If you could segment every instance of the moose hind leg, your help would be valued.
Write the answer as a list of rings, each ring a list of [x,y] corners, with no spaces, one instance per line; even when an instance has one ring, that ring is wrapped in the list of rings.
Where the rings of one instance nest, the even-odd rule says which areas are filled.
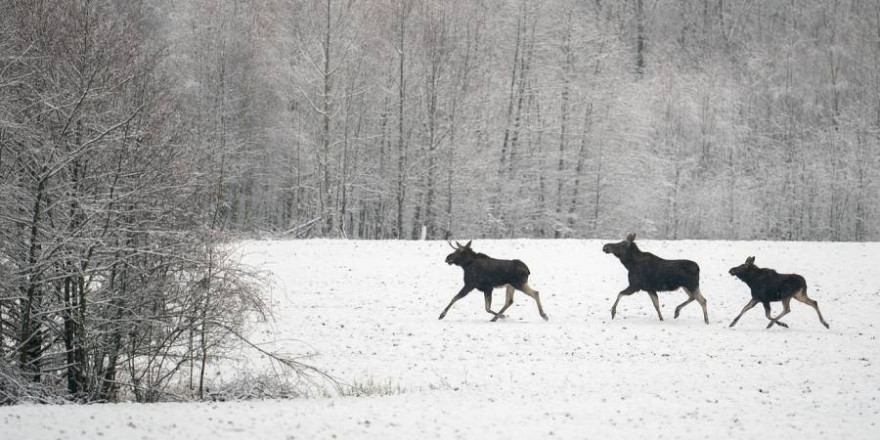
[[[820,311],[819,310],[817,301],[810,298],[806,295],[806,290],[802,289],[797,292],[794,296],[794,298],[810,306],[815,309],[818,315],[820,321],[826,328],[830,328],[829,324],[824,320]]]
[[[707,302],[705,298],[700,291],[699,287],[697,287],[694,292],[694,297],[700,305],[702,309],[704,317],[704,321],[708,326],[709,322],[707,308],[706,304]]]
[[[531,297],[536,301],[539,313],[539,314],[545,321],[549,320],[548,316],[547,316],[542,307],[540,299],[539,292],[533,289],[526,283],[524,283],[521,289],[525,294]]]
[[[506,293],[505,304],[502,308],[497,314],[491,321],[493,322],[500,318],[506,318],[506,315],[502,314],[513,304],[514,287],[508,284],[506,287]]]
[[[663,321],[663,318],[660,309],[659,303],[659,299],[657,293],[653,291],[648,291],[648,294],[658,315],[660,321]]]
[[[675,320],[679,317],[681,309],[696,299],[693,293],[685,288],[686,293],[689,295],[689,298],[675,308],[674,317]]]

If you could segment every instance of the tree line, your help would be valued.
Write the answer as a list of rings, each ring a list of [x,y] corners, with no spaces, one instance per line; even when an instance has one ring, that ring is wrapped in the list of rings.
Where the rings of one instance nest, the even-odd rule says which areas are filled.
[[[880,5],[856,0],[782,2],[705,0],[553,1],[312,0],[256,2],[182,2],[172,8],[166,26],[178,67],[174,74],[192,120],[205,130],[199,139],[227,172],[219,193],[222,222],[235,231],[265,235],[398,239],[459,237],[601,237],[634,230],[659,238],[781,239],[786,240],[870,240],[879,236],[876,219],[880,86]]]

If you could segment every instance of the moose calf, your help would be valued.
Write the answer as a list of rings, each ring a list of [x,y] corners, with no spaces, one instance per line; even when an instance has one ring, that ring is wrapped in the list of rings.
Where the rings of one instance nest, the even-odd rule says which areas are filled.
[[[464,245],[448,243],[456,250],[447,256],[445,262],[450,265],[456,264],[464,269],[464,286],[441,313],[438,319],[443,319],[452,305],[475,288],[484,293],[486,311],[493,315],[492,322],[505,317],[503,313],[512,305],[514,289],[519,290],[536,300],[540,316],[547,321],[548,317],[543,311],[538,291],[533,290],[527,283],[530,272],[528,268],[521,260],[503,260],[495,259],[481,253],[474,252],[471,248],[471,241]],[[502,309],[497,313],[491,310],[492,292],[495,287],[506,286],[506,302]]]
[[[678,318],[682,308],[693,301],[697,300],[702,308],[705,323],[709,324],[705,298],[703,297],[699,288],[699,266],[695,262],[688,260],[668,260],[658,257],[651,253],[640,251],[634,242],[635,234],[629,234],[624,241],[617,243],[611,243],[603,245],[603,252],[615,255],[628,271],[629,286],[619,293],[611,311],[612,320],[615,316],[617,306],[622,296],[628,296],[640,290],[646,291],[650,297],[661,321],[664,320],[660,311],[657,291],[674,291],[681,287],[689,295],[689,299],[676,307],[674,318]]]
[[[778,320],[790,312],[790,302],[792,298],[796,299],[810,306],[816,310],[820,321],[826,328],[830,328],[829,324],[824,320],[816,302],[807,296],[807,288],[805,280],[802,276],[795,274],[779,274],[774,269],[760,268],[754,265],[755,256],[747,257],[744,264],[730,269],[729,273],[746,283],[750,288],[752,298],[737,317],[733,320],[729,327],[733,327],[744,313],[753,307],[759,302],[763,304],[766,316],[770,321],[766,328],[771,328],[775,324],[788,328],[787,324]],[[774,318],[771,317],[770,302],[782,301],[783,311]]]

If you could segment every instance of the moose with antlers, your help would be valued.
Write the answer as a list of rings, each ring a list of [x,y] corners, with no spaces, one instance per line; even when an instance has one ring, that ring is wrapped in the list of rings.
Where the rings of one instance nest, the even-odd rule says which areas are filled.
[[[474,252],[471,248],[472,240],[463,246],[456,241],[455,245],[447,241],[454,251],[446,257],[446,263],[450,265],[459,265],[464,271],[464,286],[445,308],[438,319],[443,319],[452,305],[475,289],[484,293],[485,303],[485,311],[493,315],[492,322],[500,318],[506,318],[503,314],[512,304],[514,291],[519,290],[536,300],[539,314],[545,320],[549,319],[543,310],[538,291],[533,290],[528,284],[528,279],[530,272],[526,264],[519,260],[505,260],[495,259],[481,253]],[[496,313],[491,309],[492,295],[493,288],[506,286],[506,300],[504,306]]]
[[[699,266],[692,260],[666,260],[648,252],[642,252],[635,243],[635,233],[627,235],[625,240],[618,243],[611,243],[603,245],[603,252],[615,255],[628,271],[629,286],[619,293],[611,311],[612,320],[615,316],[617,307],[621,297],[630,295],[640,290],[646,291],[649,295],[657,312],[659,319],[663,320],[659,305],[657,291],[672,291],[683,288],[690,298],[675,308],[674,318],[678,318],[682,308],[695,300],[699,303],[702,308],[705,323],[709,324],[705,298],[701,294],[699,287]]]
[[[751,291],[751,299],[729,326],[733,327],[744,313],[760,302],[764,305],[765,315],[770,321],[766,328],[771,328],[775,324],[788,328],[788,325],[778,320],[790,312],[790,303],[792,298],[804,303],[815,309],[821,322],[826,328],[830,328],[819,310],[817,301],[807,297],[807,288],[805,279],[799,274],[780,274],[772,269],[757,267],[754,263],[755,257],[751,256],[746,259],[745,263],[729,270],[730,274],[738,278],[748,285]],[[782,301],[783,311],[774,318],[771,315],[770,302]]]

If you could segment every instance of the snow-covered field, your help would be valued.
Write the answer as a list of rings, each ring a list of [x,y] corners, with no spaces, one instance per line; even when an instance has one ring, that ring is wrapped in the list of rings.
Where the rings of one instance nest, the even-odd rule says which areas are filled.
[[[461,286],[462,269],[443,263],[451,249],[443,242],[375,242],[314,240],[245,243],[246,260],[275,273],[276,323],[256,339],[278,339],[274,348],[303,353],[318,352],[306,361],[347,382],[388,384],[405,392],[386,396],[318,398],[277,401],[185,404],[62,406],[24,406],[0,408],[0,439],[111,438],[551,438],[880,438],[880,243],[800,243],[637,240],[641,248],[667,258],[690,258],[700,263],[702,290],[708,301],[710,325],[704,325],[699,305],[691,303],[675,321],[672,310],[687,297],[683,292],[660,293],[664,322],[659,321],[646,293],[641,292],[621,300],[616,319],[611,320],[610,308],[618,292],[626,286],[626,271],[613,256],[601,253],[602,240],[534,240],[474,241],[475,250],[499,258],[520,258],[532,269],[530,284],[539,291],[550,322],[540,319],[533,300],[518,292],[507,319],[492,324],[483,308],[483,296],[477,291],[455,304],[442,322],[436,318]],[[732,330],[728,325],[749,299],[748,288],[726,272],[752,254],[758,266],[803,274],[831,329],[824,329],[812,309],[795,301],[786,320],[790,327],[765,329],[767,321],[760,305],[748,312]],[[494,310],[503,304],[503,289],[495,292]]]

